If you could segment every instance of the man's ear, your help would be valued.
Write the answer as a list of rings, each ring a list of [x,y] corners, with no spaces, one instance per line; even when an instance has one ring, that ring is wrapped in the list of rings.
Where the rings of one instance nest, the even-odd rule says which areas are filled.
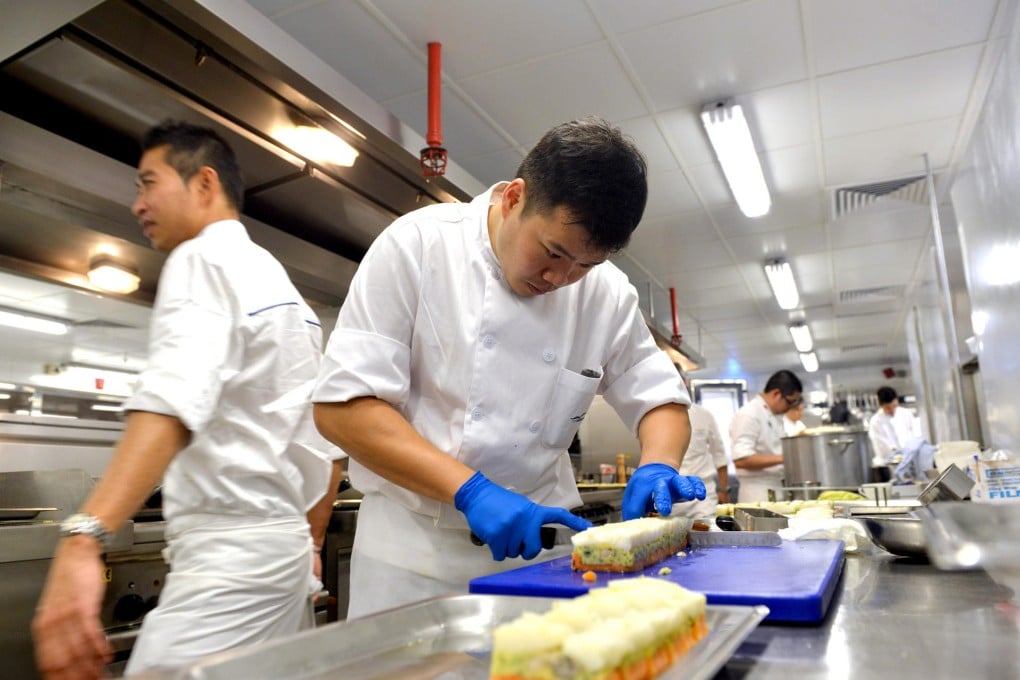
[[[212,202],[221,191],[221,188],[218,173],[211,166],[203,166],[196,175],[195,179],[198,183],[198,187],[203,204],[208,205]]]
[[[525,198],[526,186],[524,180],[520,178],[516,178],[504,188],[501,199],[501,211],[503,218],[520,203]]]

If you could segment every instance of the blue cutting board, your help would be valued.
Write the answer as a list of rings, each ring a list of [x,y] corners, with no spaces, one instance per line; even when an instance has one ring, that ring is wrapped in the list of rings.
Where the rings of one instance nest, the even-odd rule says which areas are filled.
[[[770,611],[766,621],[818,623],[824,617],[832,598],[844,564],[844,546],[841,540],[820,540],[785,541],[779,546],[720,546],[688,548],[684,557],[674,556],[641,572],[626,574],[597,573],[597,580],[589,583],[582,579],[582,573],[571,570],[569,556],[477,578],[470,581],[469,591],[474,594],[495,594],[570,598],[585,594],[590,587],[604,586],[611,580],[642,575],[663,578],[706,595],[708,604],[727,605],[766,605]],[[658,574],[663,567],[670,568],[670,574]]]

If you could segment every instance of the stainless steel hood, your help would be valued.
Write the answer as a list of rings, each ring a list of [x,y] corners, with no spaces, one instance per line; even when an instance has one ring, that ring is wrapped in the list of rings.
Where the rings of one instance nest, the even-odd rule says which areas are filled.
[[[448,178],[423,178],[404,127],[330,70],[255,15],[228,16],[239,8],[210,0],[181,2],[109,0],[56,27],[0,64],[0,267],[82,287],[88,259],[100,249],[115,247],[140,270],[143,285],[133,299],[151,301],[163,256],[149,248],[129,212],[139,136],[150,126],[172,116],[216,128],[236,149],[246,179],[245,220],[254,239],[276,253],[306,297],[335,306],[343,299],[356,265],[379,232],[396,216],[430,203],[470,198]],[[325,129],[360,152],[352,168],[309,159],[285,143],[282,132],[299,125]],[[2,31],[18,30],[7,21]]]

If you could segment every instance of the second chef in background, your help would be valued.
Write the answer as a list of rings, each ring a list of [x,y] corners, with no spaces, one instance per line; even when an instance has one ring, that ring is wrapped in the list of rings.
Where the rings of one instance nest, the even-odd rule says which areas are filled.
[[[470,578],[522,565],[518,557],[533,558],[539,553],[541,524],[563,524],[580,531],[589,524],[565,510],[581,504],[567,450],[596,393],[601,392],[641,441],[641,460],[625,491],[624,518],[640,516],[654,507],[668,515],[673,501],[705,497],[701,480],[680,476],[677,470],[689,440],[688,395],[673,365],[655,344],[639,310],[636,290],[606,258],[626,245],[643,212],[647,195],[646,162],[631,142],[602,120],[586,119],[554,127],[525,158],[514,180],[498,184],[468,203],[431,205],[397,220],[377,238],[360,265],[331,336],[314,398],[318,429],[350,454],[352,484],[364,493],[352,555],[350,613],[351,618],[449,592],[466,592]],[[471,532],[489,547],[473,545]]]

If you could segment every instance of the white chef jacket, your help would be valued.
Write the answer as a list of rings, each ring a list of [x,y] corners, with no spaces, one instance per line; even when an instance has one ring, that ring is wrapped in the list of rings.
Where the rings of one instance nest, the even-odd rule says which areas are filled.
[[[739,409],[732,418],[729,431],[733,461],[759,453],[768,454],[782,454],[781,438],[784,434],[782,416],[773,413],[760,393]],[[767,489],[775,490],[778,499],[783,499],[782,485],[784,470],[782,463],[759,470],[738,469],[737,474],[740,482],[738,502],[768,501]]]
[[[796,436],[807,429],[806,425],[800,420],[794,421],[790,419],[784,414],[782,418],[784,429],[784,436]]]
[[[718,468],[728,466],[728,459],[718,426],[711,412],[697,404],[691,404],[688,412],[691,424],[691,441],[680,467],[680,474],[700,477],[706,485],[706,499],[699,501],[690,501],[673,505],[673,514],[678,512],[687,517],[714,517],[718,499],[716,476]]]
[[[486,220],[496,186],[467,204],[448,203],[429,206],[399,218],[376,239],[359,266],[327,347],[313,402],[343,402],[369,395],[391,403],[427,441],[499,484],[542,504],[569,508],[581,504],[566,450],[596,393],[602,393],[634,433],[646,412],[665,403],[690,403],[677,370],[655,344],[638,309],[636,290],[611,262],[598,265],[577,283],[534,298],[517,296],[507,284],[489,240]],[[456,530],[458,542],[465,540],[467,521],[454,507],[419,495],[383,479],[352,459],[349,472],[353,485],[367,495],[379,493],[397,505],[376,532],[362,533],[361,526],[372,524],[363,502],[355,547],[389,563],[406,565],[423,573],[450,569],[439,550],[433,563],[410,550],[402,536],[415,530],[399,517],[402,509],[430,519],[433,526]],[[487,548],[475,551],[494,565]],[[581,375],[586,368],[602,377]],[[382,531],[381,526],[394,526],[397,531]]]
[[[302,605],[311,585],[309,533],[305,513],[326,492],[332,459],[345,455],[322,438],[313,425],[309,399],[321,358],[321,325],[290,281],[279,262],[250,240],[241,222],[230,220],[211,223],[196,237],[177,246],[164,261],[151,321],[148,366],[124,408],[175,416],[191,431],[190,443],[175,456],[164,475],[162,493],[171,571],[164,597],[184,599],[191,612],[178,627],[162,628],[145,618],[141,638],[172,640],[184,631],[201,640],[203,620],[215,602],[195,595],[202,579],[217,578],[220,586],[234,576],[254,591],[247,600],[248,612],[236,609],[234,645],[260,638],[241,624],[257,615],[265,620],[263,632],[297,632],[272,630],[274,611]],[[197,547],[241,531],[249,542],[263,544],[259,559],[248,564],[245,551],[211,551]],[[274,548],[291,567],[265,571],[258,562],[269,563]],[[259,594],[278,599],[282,588],[285,602],[260,609]],[[145,659],[132,654],[133,669],[169,658]],[[187,569],[174,562],[175,554],[189,555]],[[151,620],[162,620],[163,596]],[[172,646],[158,653],[177,655]]]
[[[877,411],[871,418],[869,422],[869,438],[873,448],[874,460],[879,466],[887,463],[894,453],[902,449],[910,442],[921,437],[920,424],[919,420],[910,409],[898,406],[894,411],[894,416],[889,416],[882,410]]]

